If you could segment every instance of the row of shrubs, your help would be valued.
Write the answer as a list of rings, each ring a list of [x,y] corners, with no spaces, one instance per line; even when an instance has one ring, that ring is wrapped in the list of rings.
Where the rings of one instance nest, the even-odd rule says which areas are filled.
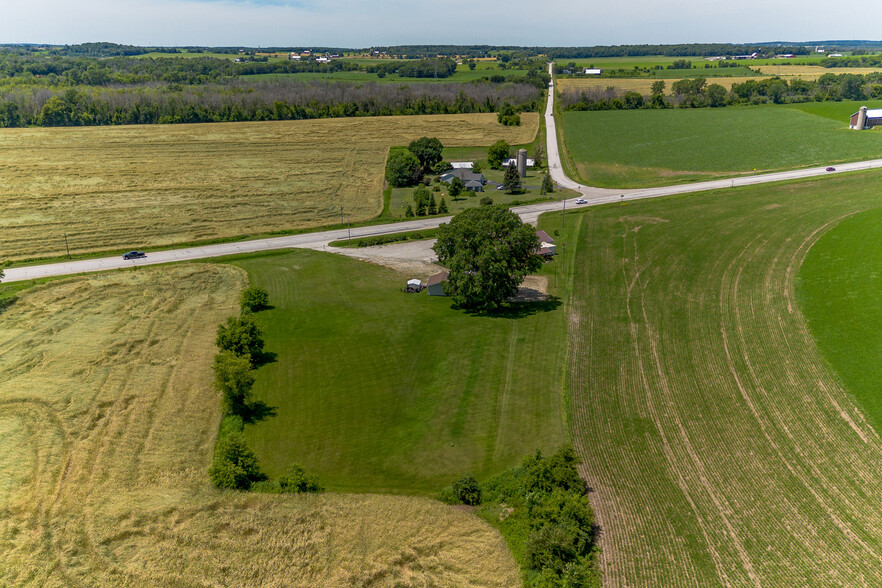
[[[421,232],[411,232],[377,236],[359,239],[356,244],[359,248],[364,247],[368,247],[411,240],[421,240],[434,238],[436,234],[436,229],[429,229]]]
[[[471,475],[465,475],[440,492],[439,499],[445,503],[479,506],[478,514],[499,529],[505,536],[524,573],[526,586],[559,587],[600,586],[600,575],[596,559],[598,530],[587,496],[588,489],[576,470],[579,460],[573,447],[565,446],[547,458],[539,452],[524,459],[521,465],[495,476],[482,485]]]
[[[219,326],[216,341],[218,350],[213,363],[215,389],[221,394],[224,412],[209,473],[212,483],[218,488],[282,493],[287,492],[317,492],[322,490],[316,477],[308,474],[297,464],[292,465],[288,472],[273,483],[262,471],[256,454],[248,447],[243,431],[246,422],[254,422],[260,417],[273,412],[262,403],[254,403],[251,398],[251,389],[255,380],[254,369],[265,357],[264,342],[261,330],[256,323],[254,313],[269,308],[269,298],[266,289],[251,286],[243,292],[240,299],[241,314],[237,317],[229,317],[225,324]]]

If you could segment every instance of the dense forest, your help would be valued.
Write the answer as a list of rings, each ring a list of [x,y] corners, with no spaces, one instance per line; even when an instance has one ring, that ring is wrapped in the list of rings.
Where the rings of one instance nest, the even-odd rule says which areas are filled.
[[[541,60],[533,61],[524,75],[488,75],[468,83],[398,84],[335,82],[330,76],[339,71],[364,71],[382,77],[393,72],[402,77],[426,77],[447,78],[456,71],[457,63],[449,58],[429,58],[405,62],[381,60],[319,62],[313,59],[257,61],[210,57],[135,57],[137,48],[101,43],[63,48],[64,55],[18,47],[0,51],[0,127],[106,125],[296,119],[353,116],[495,112],[506,101],[520,111],[538,110],[548,79]],[[249,77],[258,74],[286,74],[305,72],[327,73],[330,79],[303,81],[292,78],[263,79]]]

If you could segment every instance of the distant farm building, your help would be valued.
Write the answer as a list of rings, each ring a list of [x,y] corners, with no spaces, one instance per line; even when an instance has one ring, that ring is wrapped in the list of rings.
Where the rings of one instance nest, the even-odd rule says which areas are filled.
[[[447,296],[443,289],[443,285],[448,279],[449,275],[449,271],[445,270],[431,276],[427,282],[428,295],[433,296]]]
[[[584,75],[601,75],[602,71],[600,68],[585,68],[583,72]]]
[[[503,160],[502,165],[504,167],[512,166],[517,166],[517,158],[510,158]],[[526,161],[526,167],[534,167],[536,160],[527,158]]]
[[[876,126],[882,125],[882,109],[876,109],[868,110],[866,106],[861,106],[859,111],[850,116],[850,128],[858,130],[870,129]]]
[[[474,163],[472,162],[450,162],[451,167],[454,169],[469,169],[469,170],[473,169]]]

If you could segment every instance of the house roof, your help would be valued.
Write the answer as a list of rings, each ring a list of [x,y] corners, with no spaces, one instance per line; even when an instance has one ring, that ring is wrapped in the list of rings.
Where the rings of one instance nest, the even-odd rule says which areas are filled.
[[[444,270],[440,272],[433,275],[429,278],[427,282],[427,286],[431,286],[447,281],[449,274],[449,270]]]
[[[466,188],[483,188],[483,184],[481,181],[477,180],[469,180],[463,183]]]
[[[541,230],[536,230],[536,234],[541,244],[542,243],[554,243],[554,239],[549,236],[546,232]]]
[[[483,174],[475,173],[467,169],[460,168],[462,169],[455,169],[446,173],[441,176],[442,181],[449,182],[454,177],[459,177],[463,182],[474,181],[479,181],[482,185],[485,181]]]

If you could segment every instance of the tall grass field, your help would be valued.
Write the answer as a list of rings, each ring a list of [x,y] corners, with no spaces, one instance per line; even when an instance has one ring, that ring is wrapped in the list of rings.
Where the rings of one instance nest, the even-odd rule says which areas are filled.
[[[342,209],[347,222],[365,221],[379,215],[383,209],[384,163],[391,145],[404,145],[421,136],[432,136],[451,146],[489,145],[502,138],[516,145],[532,141],[538,130],[538,114],[524,113],[520,128],[499,125],[494,114],[415,116],[205,124],[75,128],[0,129],[0,199],[4,203],[0,223],[0,260],[55,256],[101,250],[169,246],[180,243],[320,226],[339,223]]]
[[[210,384],[216,325],[238,310],[238,294],[247,284],[244,272],[232,267],[200,263],[68,279],[19,292],[17,300],[3,310],[0,326],[0,586],[275,586],[452,585],[512,586],[518,583],[519,571],[500,534],[471,514],[423,498],[369,495],[282,496],[216,491],[206,476],[220,419],[220,400]]]
[[[848,128],[849,117],[862,103],[828,103],[785,106],[770,105],[720,108],[583,112],[562,112],[562,142],[571,167],[583,182],[595,186],[618,188],[645,187],[862,160],[882,157],[882,134],[878,131],[853,131]]]

